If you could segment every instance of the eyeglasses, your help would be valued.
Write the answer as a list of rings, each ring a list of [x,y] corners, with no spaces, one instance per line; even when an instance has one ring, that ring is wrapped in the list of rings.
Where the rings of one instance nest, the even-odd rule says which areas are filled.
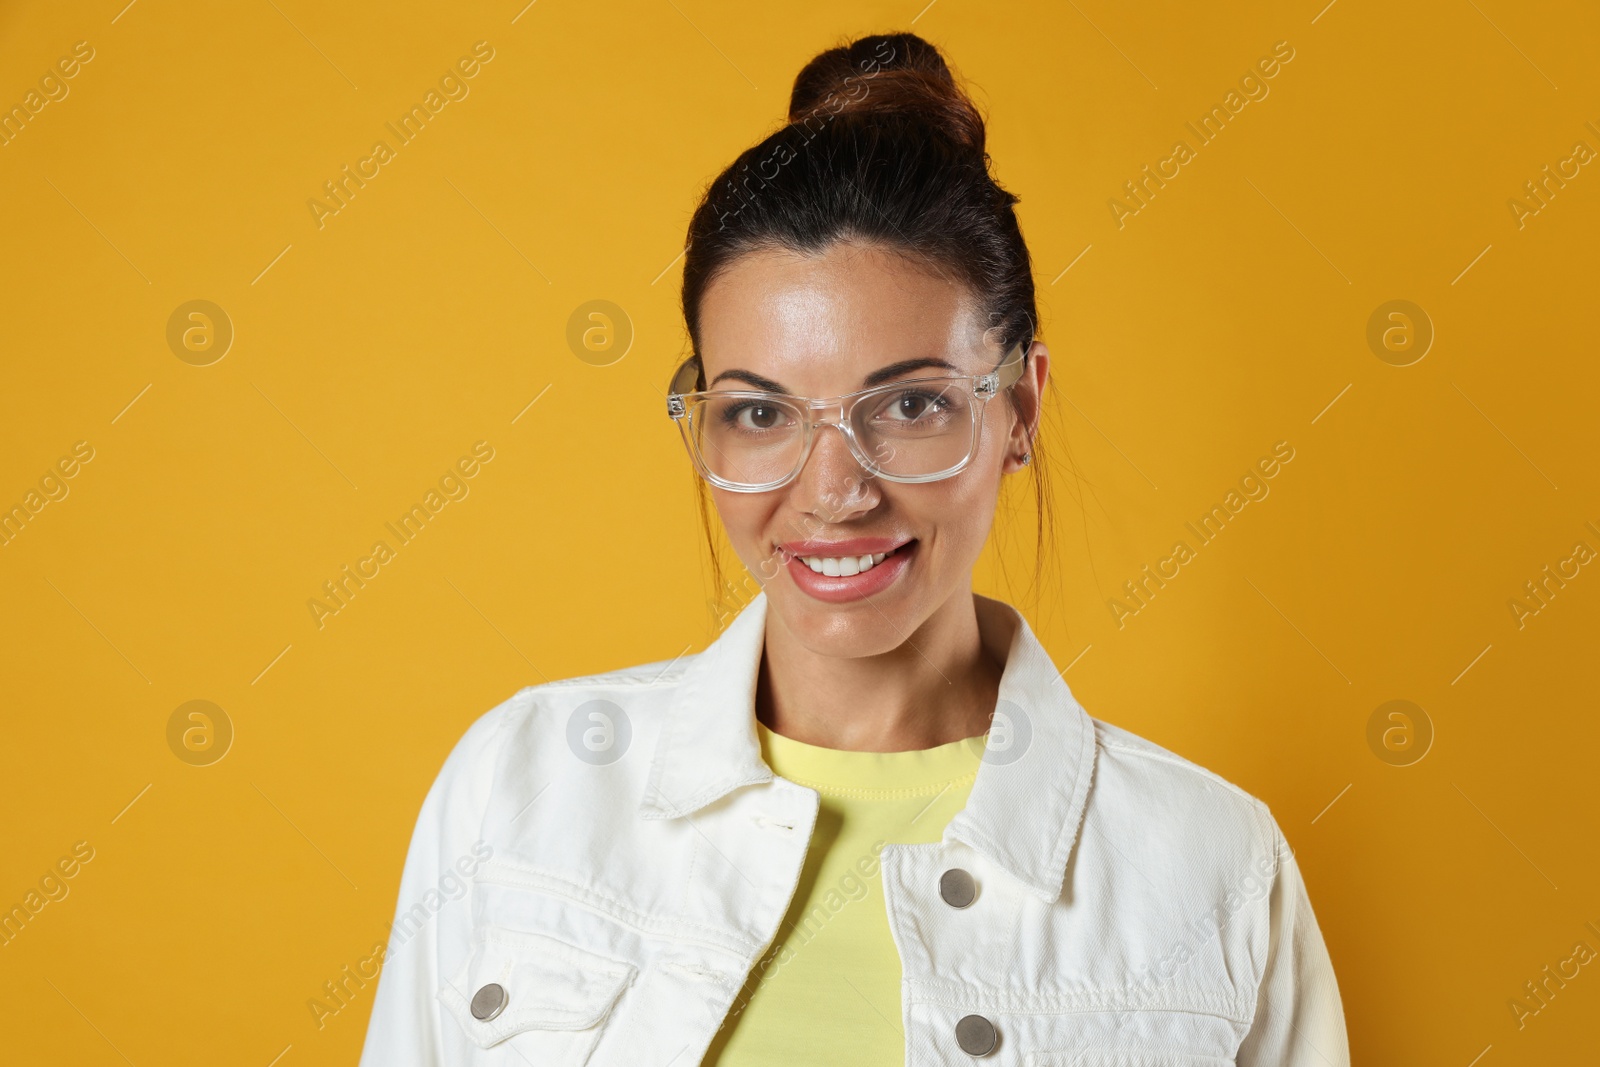
[[[874,476],[901,483],[925,483],[953,476],[965,468],[977,449],[985,404],[1019,379],[1025,363],[1024,344],[1009,349],[1002,362],[985,374],[929,377],[896,381],[838,397],[817,399],[776,392],[743,390],[695,391],[703,373],[698,356],[689,358],[673,375],[667,400],[669,416],[676,422],[697,470],[710,484],[735,492],[758,493],[782,488],[799,475],[820,427],[838,428],[857,462]]]

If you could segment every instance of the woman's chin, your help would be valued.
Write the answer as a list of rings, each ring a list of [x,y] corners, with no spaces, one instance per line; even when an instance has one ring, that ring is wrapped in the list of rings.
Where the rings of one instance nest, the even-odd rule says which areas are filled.
[[[922,622],[905,598],[897,596],[839,603],[820,602],[791,587],[774,596],[775,590],[768,586],[769,610],[797,643],[815,655],[839,658],[861,658],[888,653],[901,646]]]

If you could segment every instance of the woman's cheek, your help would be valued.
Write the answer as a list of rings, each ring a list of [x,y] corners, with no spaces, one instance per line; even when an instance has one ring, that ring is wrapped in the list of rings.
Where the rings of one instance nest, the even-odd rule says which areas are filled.
[[[772,520],[777,508],[777,501],[767,499],[780,494],[742,494],[713,489],[713,500],[733,548],[740,561],[751,574],[758,574],[770,547],[770,542],[788,539],[783,533],[772,529]],[[768,564],[765,571],[772,572],[772,566]]]

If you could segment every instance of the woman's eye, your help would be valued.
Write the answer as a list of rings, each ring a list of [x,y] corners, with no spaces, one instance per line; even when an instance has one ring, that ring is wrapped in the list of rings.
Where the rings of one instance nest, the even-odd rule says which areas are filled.
[[[735,412],[735,419],[740,428],[748,430],[769,430],[780,426],[784,420],[783,412],[775,406],[756,403],[744,406]]]
[[[924,393],[908,393],[897,395],[888,406],[887,414],[890,419],[904,421],[914,421],[938,412],[942,406],[940,399]]]

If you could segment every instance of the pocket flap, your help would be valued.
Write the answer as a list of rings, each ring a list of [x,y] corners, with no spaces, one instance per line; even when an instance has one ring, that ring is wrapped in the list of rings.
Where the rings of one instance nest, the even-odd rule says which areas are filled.
[[[1076,1051],[1034,1053],[1027,1057],[1028,1067],[1233,1067],[1234,1059],[1193,1053],[1095,1047]]]
[[[475,931],[473,951],[463,966],[438,992],[438,999],[446,1006],[472,1041],[486,1049],[524,1030],[581,1031],[594,1027],[604,1018],[636,972],[635,966],[541,934],[483,925]],[[482,1020],[473,1013],[473,1000],[488,986],[499,986],[480,998],[480,1012],[492,1016]]]

